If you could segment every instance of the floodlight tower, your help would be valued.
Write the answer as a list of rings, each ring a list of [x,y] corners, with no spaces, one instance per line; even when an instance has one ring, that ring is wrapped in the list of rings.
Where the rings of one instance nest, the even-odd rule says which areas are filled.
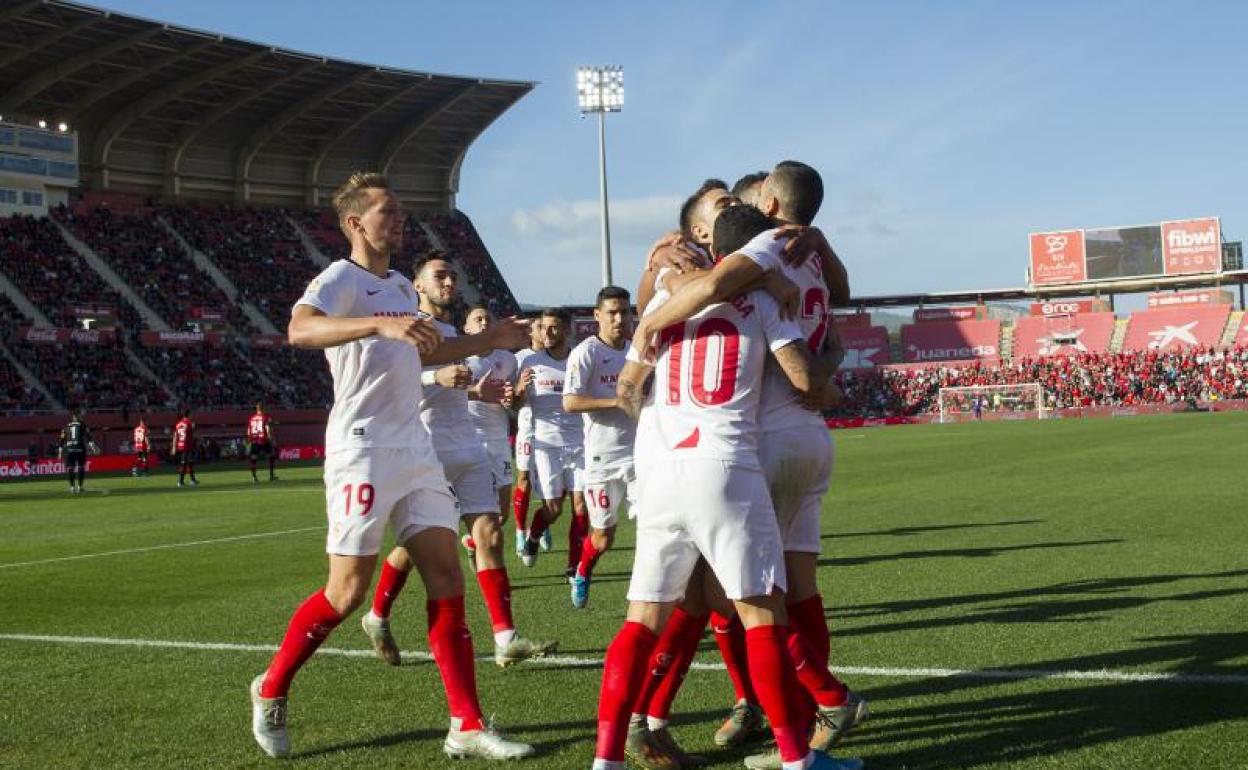
[[[582,66],[577,69],[578,102],[582,117],[595,112],[599,119],[599,158],[603,286],[612,285],[612,276],[605,149],[605,118],[607,113],[622,111],[624,98],[623,73],[621,66]]]

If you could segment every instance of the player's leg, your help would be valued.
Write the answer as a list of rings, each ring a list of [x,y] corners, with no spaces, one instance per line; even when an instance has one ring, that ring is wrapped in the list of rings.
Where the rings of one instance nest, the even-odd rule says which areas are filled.
[[[706,569],[704,577],[703,589],[710,612],[710,623],[716,643],[733,687],[735,701],[729,715],[714,734],[714,743],[721,746],[738,746],[765,733],[763,712],[750,674],[745,629],[733,601],[729,599],[712,570]]]
[[[257,462],[260,451],[260,446],[256,443],[251,443],[248,447],[248,458],[249,468],[253,483],[258,483],[257,470]]]
[[[443,745],[444,752],[453,758],[474,757],[493,759],[514,759],[531,755],[534,749],[526,744],[508,740],[484,722],[476,688],[474,651],[464,612],[464,583],[458,555],[458,511],[442,476],[441,485],[431,472],[419,482],[420,488],[400,502],[395,518],[395,530],[415,564],[426,590],[429,646],[440,672],[452,723]]]
[[[85,452],[80,454],[77,461],[77,485],[80,493],[84,487],[87,462],[87,455]]]
[[[269,481],[276,481],[278,478],[275,473],[275,468],[278,452],[276,447],[271,443],[266,445],[266,452],[268,461]]]
[[[532,447],[531,440],[519,434],[515,442],[515,466],[517,471],[511,504],[516,527],[516,550],[518,555],[523,553],[523,545],[529,529],[528,517],[531,495]]]
[[[68,492],[75,493],[77,489],[76,484],[76,472],[74,466],[74,453],[67,450],[64,454],[64,464],[66,476],[68,484]]]
[[[532,460],[533,464],[532,482],[534,490],[542,501],[542,505],[533,515],[529,527],[522,557],[525,566],[532,566],[535,562],[542,536],[561,514],[562,500],[566,491],[560,453],[557,449],[538,447],[533,450]]]
[[[371,609],[362,616],[361,623],[364,631],[372,643],[377,654],[387,663],[394,666],[401,665],[401,653],[392,633],[389,619],[395,602],[400,594],[413,567],[412,562],[406,550],[400,546],[391,550],[382,564],[381,572],[374,594]]]
[[[185,478],[187,470],[186,452],[177,452],[174,457],[179,469],[178,487],[184,486]]]
[[[587,509],[589,533],[584,539],[579,560],[572,578],[571,600],[574,607],[583,608],[588,603],[589,589],[593,570],[600,558],[613,544],[617,522],[617,512],[625,485],[623,478],[586,483],[582,498]]]

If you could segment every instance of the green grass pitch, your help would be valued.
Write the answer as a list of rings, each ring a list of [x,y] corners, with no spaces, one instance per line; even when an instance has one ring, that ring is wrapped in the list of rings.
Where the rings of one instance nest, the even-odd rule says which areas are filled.
[[[903,427],[837,432],[837,469],[825,509],[821,580],[833,635],[833,659],[849,684],[872,700],[873,718],[843,745],[841,754],[864,757],[869,768],[1248,768],[1248,501],[1248,414],[1228,413],[1098,420]],[[323,495],[318,467],[284,468],[282,482],[252,486],[245,470],[203,470],[199,489],[174,489],[172,476],[89,478],[87,494],[70,497],[62,481],[3,482],[0,495],[0,767],[272,767],[251,740],[246,686],[272,654],[245,645],[276,645],[296,604],[323,582]],[[443,767],[444,700],[433,664],[414,660],[395,670],[368,656],[317,655],[294,682],[289,717],[296,767]],[[588,768],[600,669],[578,661],[500,669],[483,660],[477,670],[483,705],[510,733],[539,746],[533,768]],[[597,662],[621,620],[633,542],[631,525],[622,525],[619,548],[601,561],[588,609],[572,611],[563,575],[565,526],[559,523],[554,551],[526,570],[507,549],[520,632],[561,641],[561,656]],[[717,768],[739,767],[743,752],[715,750],[710,737],[731,703],[726,673],[709,667],[692,670],[675,708],[674,731],[688,749],[709,755]],[[422,589],[414,579],[395,610],[395,632],[404,650],[426,650]],[[25,640],[31,635],[243,645],[241,649]],[[466,595],[478,652],[492,650],[481,596],[470,578]],[[352,616],[325,643],[329,648],[365,650],[367,642]],[[1184,673],[1190,679],[1150,681],[1108,678],[1104,673]],[[1093,672],[1087,678],[993,675],[1001,670]],[[718,654],[708,636],[697,660],[717,664]],[[953,677],[922,669],[952,669],[970,673]]]

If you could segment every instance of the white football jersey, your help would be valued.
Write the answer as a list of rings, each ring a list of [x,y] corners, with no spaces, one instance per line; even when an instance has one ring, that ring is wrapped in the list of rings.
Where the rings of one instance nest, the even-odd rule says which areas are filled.
[[[581,413],[587,474],[631,467],[635,432],[633,423],[620,408]],[[613,348],[595,335],[584,339],[569,355],[564,393],[599,398],[615,398],[618,375],[626,362],[627,347],[619,349]]]
[[[326,427],[326,452],[349,448],[379,447],[384,448],[429,447],[428,434],[418,418],[422,389],[420,380],[421,358],[417,348],[407,343],[373,336],[325,349],[325,354],[333,377],[335,398]],[[416,292],[404,276],[392,270],[382,279],[358,264],[345,259],[334,262],[311,281],[296,304],[314,307],[332,317],[428,317],[420,311]]]
[[[466,390],[433,384],[425,387],[420,407],[420,418],[430,435],[435,449],[440,454],[479,447],[481,441],[473,427],[469,414],[469,398]],[[446,340],[458,336],[455,326],[435,319],[435,323]],[[424,367],[424,371],[436,371],[447,366],[459,365],[466,363],[462,360]]]
[[[830,321],[829,297],[820,259],[813,254],[800,266],[791,266],[782,259],[782,250],[788,240],[774,238],[774,229],[757,236],[737,252],[752,260],[766,271],[780,272],[794,282],[800,290],[801,306],[797,323],[814,356],[822,350]],[[769,432],[811,425],[825,426],[822,415],[802,407],[797,393],[783,372],[772,361],[765,373],[760,408],[759,424],[761,429]]]
[[[499,404],[485,401],[469,400],[468,409],[472,425],[479,439],[486,442],[497,441],[505,442],[508,438],[509,424],[508,409]],[[473,356],[468,358],[465,363],[472,372],[474,382],[478,382],[487,377],[492,380],[501,380],[515,384],[517,369],[516,355],[507,350],[497,349],[483,356]]]
[[[532,442],[533,416],[531,404],[526,400],[517,413],[517,443],[528,441]],[[527,347],[522,349],[515,354],[517,366],[517,380],[519,372],[525,368],[525,363],[528,359],[539,352]]]
[[[561,405],[566,376],[567,359],[556,359],[545,349],[527,358],[522,365],[522,369],[533,369],[533,377],[526,396],[526,403],[531,406],[533,417],[533,444],[539,447],[579,446],[582,441],[581,421],[579,415],[566,412]]]
[[[760,469],[757,453],[758,412],[764,369],[769,353],[803,338],[796,324],[781,319],[776,301],[764,291],[755,291],[731,301],[710,306],[684,322],[669,327],[659,334],[653,389],[653,428],[658,449],[667,457],[712,459]]]

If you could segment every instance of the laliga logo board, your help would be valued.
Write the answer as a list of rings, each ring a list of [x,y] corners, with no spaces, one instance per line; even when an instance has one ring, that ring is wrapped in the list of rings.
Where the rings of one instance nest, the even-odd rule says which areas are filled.
[[[1082,230],[1069,230],[1043,233],[1034,233],[1030,235],[1030,250],[1031,280],[1033,284],[1058,284],[1082,281],[1087,279],[1084,234]]]

